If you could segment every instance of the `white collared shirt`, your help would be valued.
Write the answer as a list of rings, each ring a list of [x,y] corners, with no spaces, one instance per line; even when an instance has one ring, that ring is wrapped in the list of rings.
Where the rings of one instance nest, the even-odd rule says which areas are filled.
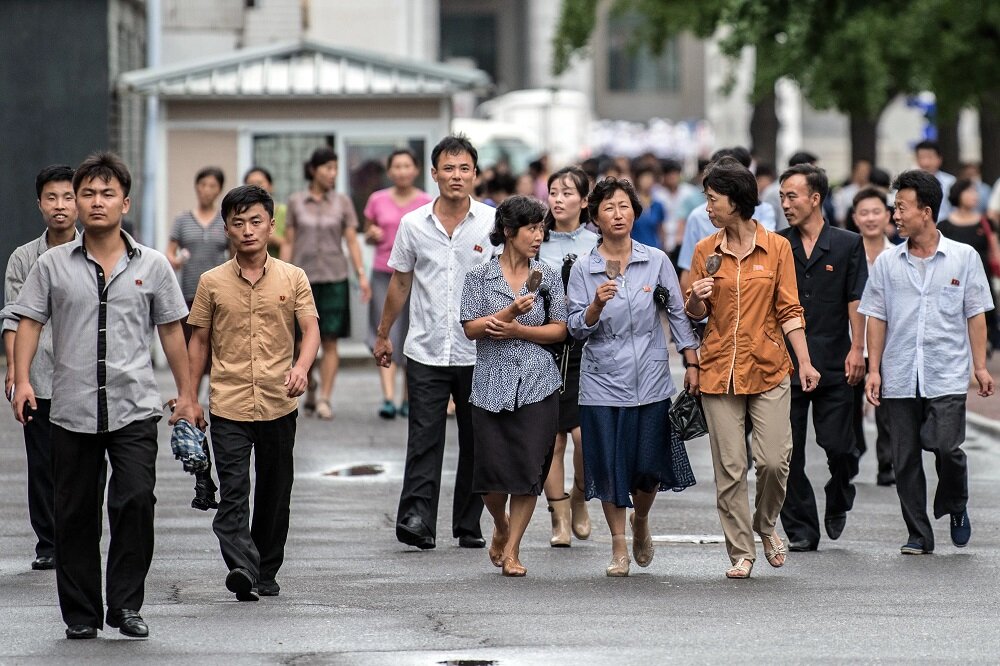
[[[473,366],[476,360],[476,344],[466,337],[460,319],[462,292],[467,271],[499,254],[501,249],[490,244],[489,236],[494,226],[495,208],[470,198],[470,208],[466,218],[459,223],[450,237],[434,212],[435,200],[403,216],[396,237],[388,264],[394,270],[413,273],[410,301],[410,323],[403,351],[407,357],[425,365],[438,366]]]
[[[971,349],[968,333],[968,319],[993,308],[989,285],[980,258],[973,247],[947,239],[939,233],[937,250],[926,262],[923,274],[917,264],[919,259],[910,255],[907,242],[883,252],[874,262],[859,308],[860,313],[886,322],[885,345],[881,361],[882,398],[916,398],[918,389],[920,397],[933,398],[949,395],[966,395],[969,386]]]

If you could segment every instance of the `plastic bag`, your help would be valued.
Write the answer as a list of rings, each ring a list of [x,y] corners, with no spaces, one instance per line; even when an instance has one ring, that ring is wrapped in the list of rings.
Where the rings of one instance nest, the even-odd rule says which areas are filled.
[[[698,399],[685,389],[675,399],[669,410],[669,419],[675,431],[682,440],[686,441],[700,437],[708,433],[707,424]]]
[[[207,470],[209,464],[208,459],[203,449],[202,444],[206,436],[205,433],[183,418],[174,425],[171,436],[171,448],[176,459],[181,460],[184,471],[193,474]]]

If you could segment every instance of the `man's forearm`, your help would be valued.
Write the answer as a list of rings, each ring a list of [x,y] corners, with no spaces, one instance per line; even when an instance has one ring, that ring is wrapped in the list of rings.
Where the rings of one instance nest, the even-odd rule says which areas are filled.
[[[865,344],[865,316],[857,311],[861,301],[853,301],[848,304],[849,319],[851,328],[852,349],[863,349]]]
[[[29,370],[37,350],[42,324],[29,318],[22,317],[19,323],[18,333],[15,337],[13,350],[15,373],[15,383],[20,384],[29,384]]]
[[[869,366],[869,372],[880,372],[881,357],[884,350],[884,346],[886,330],[886,323],[882,320],[873,317],[869,317],[867,323],[867,339]]]
[[[984,314],[980,314],[968,319],[968,329],[974,369],[977,370],[986,369],[987,330]]]
[[[299,323],[303,333],[302,339],[300,345],[298,358],[296,364],[303,372],[307,373],[312,366],[316,358],[320,344],[320,335],[318,323],[318,319],[311,317],[311,322],[301,321]]]
[[[196,401],[196,397],[190,377],[190,366],[182,328],[179,320],[159,326],[159,334],[165,355],[176,385],[178,396]]]
[[[14,353],[15,331],[11,330],[7,330],[2,333],[6,362],[9,368],[15,368],[14,357]]]

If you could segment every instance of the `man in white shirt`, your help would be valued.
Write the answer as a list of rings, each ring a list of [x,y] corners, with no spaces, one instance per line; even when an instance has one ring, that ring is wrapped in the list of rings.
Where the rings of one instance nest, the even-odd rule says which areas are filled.
[[[934,453],[938,479],[934,500],[934,518],[950,515],[951,540],[957,548],[966,546],[972,533],[967,509],[968,493],[967,461],[961,446],[965,437],[965,417],[970,355],[980,396],[987,397],[994,393],[994,381],[986,367],[986,328],[984,312],[993,306],[983,265],[973,247],[949,240],[935,228],[942,194],[939,182],[928,172],[914,170],[901,173],[892,186],[896,190],[894,220],[907,242],[880,254],[874,264],[858,311],[868,317],[867,330],[869,373],[865,388],[868,402],[886,411],[897,491],[909,537],[900,550],[904,554],[926,554],[934,551],[934,535],[926,509],[926,483],[921,455],[924,450]]]
[[[957,181],[955,176],[940,169],[943,161],[940,145],[936,141],[924,140],[914,146],[915,159],[918,167],[934,176],[941,186],[943,197],[936,221],[940,222],[948,217],[951,207],[947,197],[952,185]]]
[[[402,217],[388,264],[393,270],[373,351],[377,362],[387,368],[393,352],[389,332],[407,299],[411,296],[409,329],[404,346],[409,403],[409,427],[405,471],[396,524],[396,535],[400,542],[423,549],[434,549],[449,397],[454,398],[459,437],[459,457],[452,516],[452,532],[462,548],[484,548],[480,522],[483,506],[482,497],[472,492],[474,458],[470,401],[476,345],[465,336],[460,319],[460,306],[465,274],[471,267],[490,260],[496,251],[488,239],[494,225],[495,209],[471,199],[477,172],[478,153],[465,136],[447,136],[432,150],[432,176],[441,190],[436,200]]]

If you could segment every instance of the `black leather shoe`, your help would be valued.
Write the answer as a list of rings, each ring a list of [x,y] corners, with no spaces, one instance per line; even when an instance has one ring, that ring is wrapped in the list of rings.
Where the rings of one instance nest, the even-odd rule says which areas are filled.
[[[845,527],[847,517],[846,513],[837,513],[835,514],[828,514],[825,516],[824,523],[827,535],[832,540],[837,540],[841,535]]]
[[[396,535],[398,540],[403,543],[408,545],[415,546],[423,550],[431,549],[435,548],[435,539],[428,528],[420,517],[415,515],[407,516],[401,523],[396,525]]]
[[[92,639],[97,637],[97,628],[88,625],[74,624],[67,627],[65,634],[67,639]]]
[[[895,485],[895,478],[894,474],[890,472],[886,474],[879,473],[877,477],[877,485],[884,487],[891,486]]]
[[[258,582],[257,590],[260,596],[266,596],[270,597],[275,596],[279,596],[280,590],[279,584],[274,580]]]
[[[215,494],[218,489],[211,477],[211,472],[204,472],[196,474],[195,491],[195,496],[191,503],[191,507],[200,510],[205,511],[218,508],[218,503],[216,499]]]
[[[807,540],[788,540],[788,550],[792,552],[808,552],[817,550],[818,544],[814,544]]]
[[[47,556],[38,556],[31,564],[31,570],[51,570],[55,568],[54,558]]]
[[[105,620],[108,626],[119,629],[120,633],[126,636],[136,638],[147,638],[149,634],[148,627],[137,611],[126,609],[108,609]]]
[[[235,594],[238,601],[258,601],[259,597],[257,589],[254,583],[253,577],[247,569],[239,568],[235,568],[229,572],[226,578],[226,585],[227,589]]]
[[[464,548],[479,549],[485,547],[486,543],[485,538],[469,535],[463,535],[459,537],[459,547]]]

